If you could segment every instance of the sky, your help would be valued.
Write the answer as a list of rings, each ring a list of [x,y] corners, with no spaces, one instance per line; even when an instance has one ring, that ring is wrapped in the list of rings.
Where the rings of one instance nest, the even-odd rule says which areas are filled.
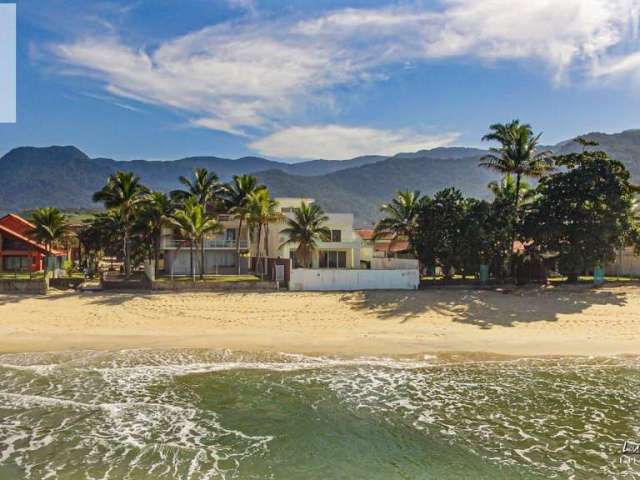
[[[640,0],[435,0],[431,1],[333,0],[17,0],[17,122],[0,124],[0,153],[20,145],[75,145],[92,157],[169,160],[194,155],[212,155],[233,158],[250,155],[292,161],[307,159],[345,159],[367,154],[391,154],[449,145],[478,146],[491,124],[517,118],[532,125],[547,145],[591,131],[616,132],[640,127]],[[0,106],[10,95],[4,87],[0,91]],[[7,57],[6,46],[0,46],[0,56]]]

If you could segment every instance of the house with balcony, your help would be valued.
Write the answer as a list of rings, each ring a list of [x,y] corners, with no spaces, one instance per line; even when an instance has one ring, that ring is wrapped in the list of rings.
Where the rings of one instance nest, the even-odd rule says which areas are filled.
[[[204,273],[209,274],[237,274],[237,262],[240,261],[240,273],[247,273],[249,269],[249,230],[245,223],[239,232],[239,221],[231,215],[223,214],[218,216],[222,229],[221,233],[209,235],[204,239]],[[179,237],[173,228],[165,227],[162,232],[161,243],[162,254],[160,267],[166,274],[187,275],[191,274],[190,253],[190,242]],[[201,257],[199,247],[193,254],[195,272],[200,272]],[[240,238],[240,256],[239,260],[236,252],[236,239]]]
[[[48,253],[46,246],[31,239],[28,232],[34,228],[33,224],[15,214],[8,214],[0,219],[0,272],[39,272],[45,268],[45,259],[49,256],[54,259],[54,264],[49,264],[55,268],[61,268],[62,262],[68,257],[65,252],[55,249]]]
[[[312,268],[329,269],[361,269],[360,254],[361,240],[355,233],[353,226],[355,217],[350,213],[326,213],[328,220],[325,226],[331,230],[331,238],[317,243],[317,248],[312,257]],[[294,218],[294,210],[300,206],[301,202],[314,203],[314,198],[297,198],[284,197],[275,199],[278,203],[278,207],[282,216],[281,220],[269,225],[268,252],[268,258],[291,258],[294,269],[298,267],[295,251],[298,246],[290,244],[283,245],[289,238],[281,232],[287,227],[286,218]]]

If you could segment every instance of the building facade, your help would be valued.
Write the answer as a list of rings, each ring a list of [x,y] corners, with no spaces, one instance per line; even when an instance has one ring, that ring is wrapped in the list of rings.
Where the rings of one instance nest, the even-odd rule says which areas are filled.
[[[317,242],[317,248],[312,255],[312,268],[341,269],[357,269],[361,268],[360,256],[361,242],[353,227],[354,223],[354,216],[350,213],[324,213],[329,218],[325,225],[331,232],[331,238],[326,241]],[[282,219],[269,225],[268,240],[268,257],[277,258],[291,259],[294,268],[300,267],[295,253],[297,248],[296,244],[285,244],[289,238],[282,232],[287,226],[286,220],[294,217],[294,210],[300,206],[302,202],[309,204],[315,201],[311,198],[302,198],[283,197],[274,199],[278,202],[279,211],[282,215]]]
[[[0,219],[0,271],[5,272],[37,272],[42,271],[45,267],[45,259],[48,255],[46,246],[34,241],[28,237],[28,232],[35,226],[18,215],[8,214]],[[65,252],[60,251],[53,249],[50,256],[60,259],[66,258]],[[60,264],[55,266],[60,269]],[[61,263],[59,259],[57,263]]]
[[[224,214],[217,216],[222,228],[221,233],[207,236],[204,241],[204,273],[209,274],[236,274],[239,259],[241,273],[247,273],[249,268],[249,230],[246,224],[241,225],[243,230],[239,231],[239,221],[230,215]],[[191,251],[189,241],[180,238],[172,228],[167,227],[162,230],[161,246],[162,252],[161,268],[166,274],[187,275],[191,274]],[[194,271],[199,274],[201,268],[201,249],[197,247],[193,253]],[[236,252],[236,240],[240,235],[240,259]]]

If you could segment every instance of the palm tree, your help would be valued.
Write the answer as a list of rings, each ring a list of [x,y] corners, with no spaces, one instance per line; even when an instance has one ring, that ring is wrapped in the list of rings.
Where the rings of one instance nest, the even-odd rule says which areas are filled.
[[[220,183],[219,178],[214,172],[210,172],[205,168],[194,168],[193,180],[183,176],[179,176],[179,182],[187,188],[184,190],[175,190],[169,193],[171,197],[177,204],[182,204],[189,198],[194,197],[199,204],[203,207],[205,213],[219,210],[221,206],[222,200],[221,196],[225,189],[223,184]],[[204,237],[200,246],[201,257],[204,258]]]
[[[249,175],[241,175],[239,176],[234,176],[232,181],[226,187],[224,193],[227,207],[239,222],[236,240],[236,258],[237,270],[238,276],[241,272],[240,261],[240,245],[243,222],[247,221],[249,215],[248,200],[250,195],[261,190],[266,190],[266,186],[259,185],[256,177]]]
[[[179,182],[187,188],[184,190],[175,190],[170,192],[171,198],[181,203],[191,197],[195,197],[198,203],[206,208],[214,206],[218,199],[219,194],[222,192],[223,186],[219,181],[219,177],[213,172],[209,172],[206,168],[195,168],[193,179],[190,179],[184,176],[179,177]]]
[[[494,196],[494,198],[498,198],[510,201],[512,204],[514,202],[516,187],[516,183],[512,175],[508,174],[499,181],[493,181],[488,184],[488,187]],[[521,180],[519,196],[519,205],[523,205],[532,201],[535,196],[535,192],[526,181]]]
[[[45,244],[48,255],[51,255],[53,244],[63,240],[68,232],[68,226],[66,217],[61,211],[56,208],[47,207],[45,208],[40,208],[34,211],[31,216],[31,221],[35,227],[27,232],[28,236],[41,243]]]
[[[265,233],[265,248],[268,255],[268,246],[269,224],[280,219],[283,215],[277,210],[278,202],[271,198],[268,189],[264,188],[253,192],[247,197],[247,203],[248,220],[251,225],[257,227],[256,269],[259,272],[260,266],[262,238],[263,230]]]
[[[482,141],[495,141],[501,144],[499,148],[490,148],[491,153],[481,158],[480,166],[496,171],[504,175],[515,175],[515,194],[513,198],[514,219],[511,226],[511,245],[515,241],[517,225],[519,221],[520,194],[522,177],[540,177],[552,167],[550,152],[544,151],[540,152],[536,151],[542,134],[534,135],[531,125],[521,124],[518,119],[506,124],[494,124],[490,126],[490,132],[482,137]]]
[[[423,201],[419,191],[415,191],[398,191],[396,196],[389,204],[384,204],[380,207],[380,211],[384,213],[385,217],[376,224],[374,231],[374,237],[378,237],[384,234],[392,234],[392,241],[389,246],[399,237],[406,237],[413,249],[418,217]]]
[[[495,124],[490,126],[491,132],[482,137],[482,141],[496,141],[501,144],[499,148],[490,148],[491,153],[482,157],[480,165],[484,167],[498,172],[504,175],[514,175],[516,180],[515,191],[514,208],[518,210],[522,177],[527,176],[536,178],[541,176],[551,168],[551,157],[548,151],[536,152],[542,134],[534,135],[531,126],[527,124],[520,124],[518,119],[506,124]]]
[[[165,193],[159,192],[152,192],[147,195],[141,205],[138,225],[142,235],[151,241],[153,249],[155,271],[157,276],[159,269],[158,263],[161,243],[162,228],[169,224],[169,220],[174,210],[175,205],[172,201]]]
[[[123,232],[123,254],[124,258],[125,274],[128,279],[131,273],[130,250],[130,237],[136,211],[148,192],[148,189],[142,185],[138,176],[131,172],[123,172],[119,171],[111,175],[104,187],[93,195],[93,202],[103,202],[107,209],[113,209],[118,212],[122,226]]]
[[[294,218],[286,221],[288,226],[282,230],[283,234],[288,235],[289,239],[280,246],[291,244],[297,244],[296,257],[302,266],[308,268],[311,266],[311,256],[314,250],[317,250],[317,241],[326,241],[330,239],[331,233],[330,229],[324,225],[329,219],[321,208],[316,204],[308,204],[303,201],[299,207],[294,209]]]
[[[190,241],[190,268],[192,277],[195,281],[195,274],[193,253],[196,245],[203,245],[205,235],[209,233],[221,231],[221,227],[216,218],[206,213],[204,206],[198,202],[197,197],[192,197],[185,200],[183,207],[175,212],[170,219],[171,224],[177,228],[182,236]],[[200,279],[204,279],[204,250],[202,247],[201,254]]]

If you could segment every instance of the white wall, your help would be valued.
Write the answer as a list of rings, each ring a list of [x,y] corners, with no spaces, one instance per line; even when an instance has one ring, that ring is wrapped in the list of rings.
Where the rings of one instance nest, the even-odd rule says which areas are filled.
[[[628,276],[640,276],[640,256],[636,255],[633,248],[628,247],[621,251],[616,252],[616,260],[612,263],[605,266],[605,274],[613,276],[617,275]]]
[[[334,291],[391,289],[414,290],[418,288],[420,281],[418,270],[354,270],[332,269],[292,269],[289,285],[289,289],[298,291],[307,290]]]
[[[376,270],[411,270],[413,269],[418,270],[419,266],[419,263],[417,259],[392,258],[377,258],[373,257],[375,258],[371,258],[371,269]]]

